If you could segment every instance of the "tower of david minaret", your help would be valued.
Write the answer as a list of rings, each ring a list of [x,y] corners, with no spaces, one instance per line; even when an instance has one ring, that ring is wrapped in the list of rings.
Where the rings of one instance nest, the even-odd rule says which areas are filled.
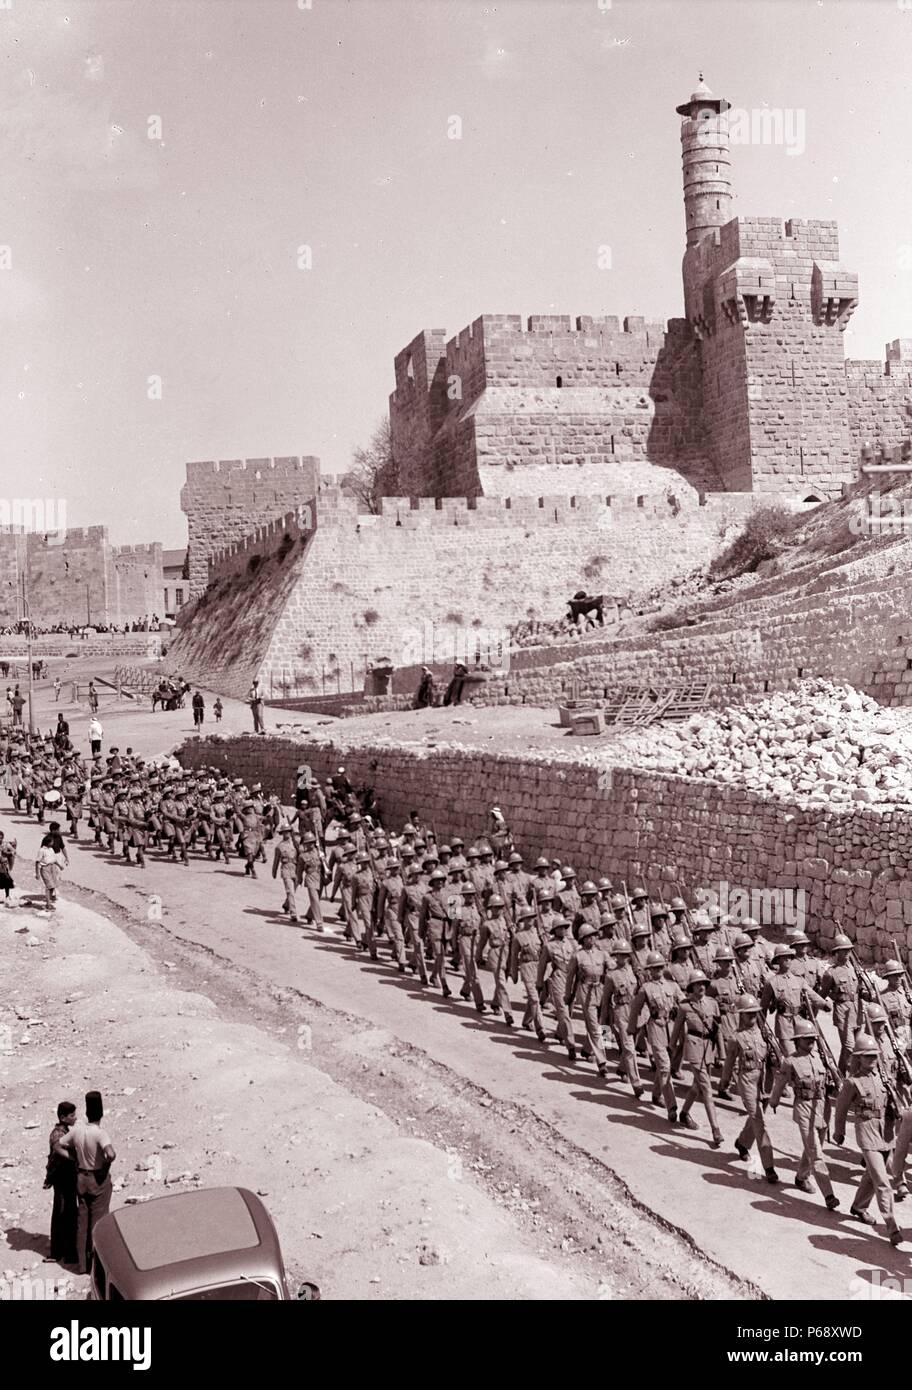
[[[735,133],[774,145],[783,132],[782,112],[738,113],[704,83],[702,76],[688,100],[676,108],[680,116],[687,247],[683,263],[685,315],[700,344],[704,423],[714,464],[727,490],[798,494],[821,499],[838,495],[855,470],[849,432],[848,403],[842,333],[858,301],[857,276],[840,263],[836,222],[732,216],[731,146]],[[769,158],[785,157],[785,149],[770,148]]]

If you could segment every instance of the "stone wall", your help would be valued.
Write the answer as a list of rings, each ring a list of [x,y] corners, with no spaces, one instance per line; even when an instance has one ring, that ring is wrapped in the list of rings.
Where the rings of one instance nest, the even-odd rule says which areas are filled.
[[[884,363],[873,360],[850,360],[846,362],[851,440],[853,450],[857,457],[867,444],[876,449],[889,450],[907,440],[912,429],[912,339],[897,339],[886,346]]]
[[[32,620],[37,626],[100,624],[124,624],[160,612],[162,599],[162,548],[159,543],[115,548],[110,545],[107,527],[69,528],[62,538],[11,531],[0,533],[0,625],[13,624],[24,615],[21,600],[24,584]]]
[[[111,620],[119,625],[155,615],[163,616],[163,590],[162,547],[159,542],[145,545],[115,547],[113,551],[113,569],[114,593],[111,605],[114,615]]]
[[[892,936],[907,950],[912,948],[912,882],[905,869],[912,851],[912,818],[905,812],[807,810],[745,791],[682,778],[615,768],[611,772],[573,760],[547,761],[455,750],[445,752],[384,747],[347,748],[343,741],[319,743],[249,736],[232,739],[201,739],[185,743],[178,756],[189,767],[218,766],[291,802],[297,765],[307,762],[322,780],[342,763],[354,784],[375,786],[389,825],[401,825],[413,808],[445,838],[459,833],[469,842],[485,830],[491,805],[499,804],[528,863],[541,853],[572,863],[581,878],[607,872],[616,881],[643,878],[668,894],[675,882],[690,892],[729,884],[729,893],[779,889],[805,892],[807,931],[825,948],[838,922],[857,943],[864,959],[881,961],[893,954]]]
[[[96,657],[109,658],[128,657],[154,659],[160,655],[163,643],[168,637],[168,633],[136,633],[132,634],[100,634],[86,638],[50,634],[36,637],[32,642],[33,658],[67,658]],[[0,636],[0,660],[21,661],[27,658],[27,644],[23,637]]]
[[[518,316],[483,315],[444,345],[440,329],[422,333],[395,358],[396,388],[389,401],[393,451],[405,491],[421,497],[636,491],[638,482],[624,483],[628,464],[647,461],[678,471],[697,487],[721,486],[709,463],[701,413],[699,348],[685,320],[648,324],[643,318],[532,316],[525,322]]]
[[[218,577],[205,602],[183,615],[169,659],[189,678],[226,693],[243,696],[257,673],[267,698],[363,689],[367,667],[385,657],[397,666],[421,662],[428,629],[443,633],[441,652],[454,653],[477,632],[501,633],[526,616],[553,618],[565,612],[567,598],[581,584],[609,594],[625,594],[642,582],[644,572],[661,581],[709,561],[754,501],[749,497],[720,497],[701,507],[698,496],[679,477],[674,488],[636,497],[528,497],[431,500],[384,499],[382,516],[358,515],[354,505],[334,490],[322,489],[316,500],[316,530],[285,566],[295,568],[281,601],[275,586],[248,587],[247,567],[258,550],[255,541],[223,562],[234,567],[243,556],[242,571]],[[257,635],[243,642],[234,621],[241,612],[257,624]],[[263,554],[272,555],[279,527],[262,533]]]
[[[187,463],[187,479],[181,491],[181,507],[188,518],[190,594],[195,597],[202,593],[208,581],[208,558],[211,553],[241,540],[252,531],[314,497],[319,485],[319,461],[315,456],[286,457],[198,462]]]

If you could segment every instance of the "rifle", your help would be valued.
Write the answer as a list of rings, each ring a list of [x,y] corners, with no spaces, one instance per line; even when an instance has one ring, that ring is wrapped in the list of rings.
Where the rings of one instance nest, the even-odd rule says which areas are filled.
[[[769,1095],[771,1089],[772,1073],[782,1067],[783,1055],[780,1045],[763,1014],[759,1012],[757,1016],[759,1028],[767,1048],[762,1089],[765,1097]]]
[[[688,950],[688,957],[692,966],[697,964],[694,956],[692,943],[693,931],[693,925],[690,910],[686,905],[686,901],[681,893],[677,881],[672,884],[676,896],[680,897],[681,901],[685,902],[685,926],[688,934],[691,938],[691,944]],[[740,972],[738,972],[738,977],[740,980]],[[741,982],[738,987],[741,988]]]
[[[912,1087],[912,1068],[906,1055],[899,1045],[889,1016],[884,1009],[885,1017],[885,1029],[896,1059],[899,1078],[905,1087]],[[881,996],[869,973],[860,966],[853,950],[851,954],[853,966],[859,981],[859,999],[862,1000],[861,983],[868,989],[870,997],[868,1002],[880,1004]],[[863,1019],[863,1012],[859,1009],[859,1019]]]
[[[907,998],[912,999],[912,979],[900,953],[895,938],[891,938],[891,944],[895,953],[895,957],[903,967],[903,978],[904,988]]]

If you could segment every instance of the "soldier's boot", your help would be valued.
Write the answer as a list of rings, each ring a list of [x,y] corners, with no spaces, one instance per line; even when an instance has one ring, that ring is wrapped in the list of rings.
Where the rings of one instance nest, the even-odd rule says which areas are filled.
[[[812,1184],[808,1179],[796,1177],[794,1180],[794,1186],[799,1190],[806,1193],[812,1193],[814,1189]]]
[[[747,1160],[750,1151],[739,1141],[736,1141],[734,1146],[739,1158],[743,1161]]]
[[[698,1130],[698,1125],[688,1110],[682,1110],[678,1118],[678,1122],[684,1127],[690,1130]]]
[[[825,1204],[827,1209],[831,1211],[836,1209],[839,1207],[840,1203],[839,1199],[831,1192],[825,1196]]]
[[[712,1135],[711,1148],[715,1149],[719,1149],[723,1142],[723,1137],[721,1131],[714,1129]]]
[[[908,1187],[904,1181],[900,1181],[895,1190],[895,1200],[898,1202],[905,1200],[908,1195]]]
[[[547,1045],[548,1043],[548,1039],[546,1034],[541,1028],[536,1030],[537,1037],[540,1043]]]
[[[889,1236],[890,1244],[897,1248],[903,1241],[904,1237],[903,1231],[896,1227],[890,1231]]]
[[[512,1014],[504,1012],[504,1022],[507,1027],[514,1027],[514,1019]]]
[[[603,1062],[599,1062],[597,1065],[597,1071],[599,1076],[603,1078],[607,1076],[608,1069],[607,1064]]]
[[[577,1049],[573,1043],[569,1042],[566,1044],[568,1057],[570,1061],[575,1062],[577,1059]]]
[[[772,1185],[777,1184],[779,1180],[778,1174],[773,1166],[765,1169],[765,1174],[767,1182]]]
[[[851,1205],[850,1210],[850,1216],[866,1225],[872,1226],[876,1225],[875,1219],[868,1211],[859,1209]]]
[[[717,1097],[722,1100],[731,1100],[732,1098],[731,1092],[725,1088],[719,1088],[717,1092]]]
[[[678,1112],[676,1106],[667,1110],[667,1115],[668,1119],[671,1124],[678,1124]]]

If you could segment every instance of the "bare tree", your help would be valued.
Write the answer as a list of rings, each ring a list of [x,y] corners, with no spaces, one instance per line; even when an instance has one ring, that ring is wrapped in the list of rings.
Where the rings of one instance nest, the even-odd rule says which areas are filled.
[[[392,453],[390,422],[385,416],[377,426],[367,446],[358,448],[354,451],[352,468],[340,477],[340,485],[344,493],[354,498],[362,509],[374,514],[379,513],[381,497],[398,495],[398,472]]]

